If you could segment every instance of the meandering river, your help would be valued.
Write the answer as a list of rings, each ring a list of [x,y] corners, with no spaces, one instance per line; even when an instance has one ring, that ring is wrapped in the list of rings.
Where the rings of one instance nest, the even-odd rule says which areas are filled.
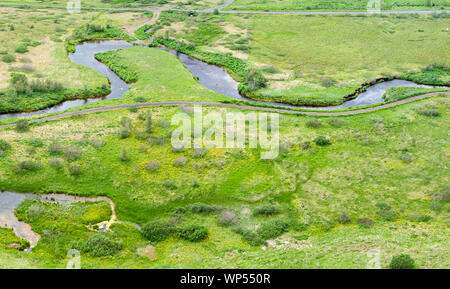
[[[274,102],[267,102],[252,100],[248,98],[241,96],[238,91],[238,84],[223,68],[209,64],[187,55],[176,51],[165,48],[148,48],[167,51],[178,57],[184,65],[194,76],[198,76],[200,84],[209,89],[216,92],[230,97],[236,99],[282,107],[294,107],[306,109],[325,110],[332,110],[340,108],[356,107],[361,106],[380,103],[384,101],[382,97],[388,88],[393,87],[414,87],[433,88],[438,86],[421,85],[410,81],[400,80],[392,80],[376,84],[370,87],[364,92],[360,94],[354,99],[347,101],[340,105],[334,106],[319,107],[299,106]],[[72,100],[68,100],[52,107],[33,112],[0,114],[0,120],[13,117],[26,117],[40,114],[56,112],[61,112],[74,107],[107,99],[120,98],[128,91],[130,85],[126,83],[116,74],[105,65],[95,59],[95,54],[97,53],[133,47],[133,45],[123,40],[98,40],[100,41],[85,42],[81,44],[77,45],[75,53],[68,55],[73,62],[84,65],[94,70],[109,79],[111,84],[111,93],[104,97]]]

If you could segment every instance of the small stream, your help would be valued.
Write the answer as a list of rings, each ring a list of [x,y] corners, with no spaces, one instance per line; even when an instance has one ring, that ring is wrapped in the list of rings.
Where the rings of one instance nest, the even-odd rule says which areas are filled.
[[[40,235],[33,231],[30,225],[24,222],[19,221],[15,214],[15,210],[24,200],[29,199],[38,200],[42,202],[51,203],[63,204],[63,205],[81,202],[92,202],[105,201],[109,203],[111,207],[112,215],[110,220],[97,224],[100,231],[108,229],[116,220],[115,207],[113,201],[106,197],[91,197],[93,198],[75,196],[64,194],[41,194],[21,193],[6,191],[0,191],[0,227],[8,228],[12,228],[15,234],[20,238],[30,242],[30,247],[27,252],[31,252],[31,248],[36,246],[41,237]]]
[[[299,106],[274,102],[267,102],[254,100],[241,96],[238,91],[238,84],[223,68],[209,64],[187,55],[167,48],[148,48],[163,50],[169,52],[180,59],[186,68],[191,72],[194,77],[198,76],[200,84],[211,90],[238,100],[242,100],[281,107],[290,107],[319,110],[332,110],[343,108],[355,107],[380,103],[384,101],[382,97],[388,88],[395,87],[411,87],[434,88],[439,86],[420,85],[410,81],[400,80],[392,80],[376,84],[370,87],[364,92],[360,94],[354,99],[347,101],[340,105],[320,107]],[[75,53],[68,55],[73,62],[84,65],[96,71],[110,80],[111,88],[111,93],[105,97],[72,100],[68,100],[52,107],[37,111],[20,113],[0,114],[0,120],[13,117],[27,117],[40,114],[56,112],[61,112],[71,108],[107,99],[121,98],[128,90],[130,86],[121,79],[111,70],[105,65],[95,59],[94,55],[97,53],[133,47],[133,45],[123,40],[100,40],[87,42],[77,45]]]

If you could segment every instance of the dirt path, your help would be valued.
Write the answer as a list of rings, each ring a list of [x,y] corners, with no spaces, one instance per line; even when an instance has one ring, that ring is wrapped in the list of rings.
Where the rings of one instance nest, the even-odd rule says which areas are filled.
[[[235,0],[230,0],[225,3],[217,7],[203,10],[177,9],[167,9],[145,8],[118,8],[96,7],[81,7],[82,10],[98,10],[121,11],[150,11],[154,12],[169,11],[189,11],[203,13],[210,13],[217,9],[222,13],[237,14],[293,14],[316,15],[337,15],[348,14],[352,15],[385,14],[427,14],[443,12],[450,13],[450,10],[425,10],[385,11],[375,12],[361,11],[223,11],[222,9],[232,4]],[[32,4],[2,2],[0,2],[0,5],[11,6],[24,6],[48,8],[67,8],[66,6],[56,5]]]
[[[284,114],[299,115],[322,116],[338,116],[353,115],[376,111],[423,99],[441,95],[443,96],[450,95],[450,91],[445,92],[438,92],[425,94],[416,96],[390,103],[384,104],[379,106],[347,111],[334,112],[300,111],[285,109],[266,107],[261,107],[246,105],[231,104],[227,103],[205,102],[186,102],[182,101],[164,102],[154,102],[131,104],[125,104],[110,106],[89,109],[78,111],[68,112],[56,115],[30,120],[31,123],[44,122],[46,121],[57,120],[73,116],[115,110],[126,109],[132,106],[143,107],[173,106],[182,105],[195,105],[212,106],[230,108],[235,108],[273,112]],[[16,124],[9,124],[7,125],[0,125],[0,129],[14,127]]]
[[[154,25],[158,19],[160,14],[160,11],[155,11],[152,18],[145,22],[136,24],[131,26],[125,27],[123,27],[126,33],[132,36],[134,35],[134,31],[141,27],[145,25]]]

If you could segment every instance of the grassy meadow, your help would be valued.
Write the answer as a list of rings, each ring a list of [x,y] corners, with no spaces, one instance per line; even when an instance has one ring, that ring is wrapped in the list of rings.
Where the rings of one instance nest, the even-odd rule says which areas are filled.
[[[448,52],[449,34],[447,28],[450,23],[448,14],[438,14],[431,16],[414,15],[378,16],[324,16],[268,15],[241,16],[231,15],[201,15],[190,17],[183,13],[166,12],[161,15],[154,32],[155,37],[174,39],[192,46],[197,50],[231,55],[247,61],[262,72],[267,81],[265,87],[258,90],[252,97],[269,101],[279,101],[302,105],[335,105],[344,102],[343,97],[352,93],[363,84],[384,77],[410,78],[431,64],[437,64],[443,67],[448,67],[450,60]],[[436,73],[427,84],[450,85],[450,77],[448,68]]]
[[[280,155],[275,161],[260,160],[260,149],[210,149],[200,152],[189,149],[174,152],[170,145],[170,134],[174,127],[169,124],[173,114],[181,112],[191,115],[193,110],[188,107],[158,108],[97,113],[34,125],[26,133],[4,128],[0,133],[0,138],[11,145],[0,159],[0,189],[27,192],[61,192],[86,196],[109,196],[115,203],[119,221],[106,236],[121,244],[121,250],[112,256],[94,257],[91,252],[82,254],[82,267],[87,268],[138,267],[183,268],[366,268],[368,249],[377,249],[381,252],[382,267],[386,267],[393,255],[403,253],[411,254],[419,268],[448,268],[448,175],[446,166],[448,143],[442,136],[448,131],[448,98],[437,97],[374,113],[338,118],[319,118],[281,115],[280,120]],[[91,204],[81,204],[77,215],[63,205],[51,205],[26,201],[15,212],[43,237],[31,255],[2,247],[0,264],[29,267],[31,258],[37,267],[65,267],[67,248],[78,246],[96,233],[86,228],[86,222],[107,219],[107,213],[99,205],[85,217]],[[173,235],[162,241],[147,241],[133,224],[142,225],[151,220],[165,221],[178,228],[194,224],[207,227],[208,237],[200,242],[183,241]],[[270,236],[268,245],[257,245],[253,231],[262,234],[262,229],[276,222],[285,222],[287,226]],[[239,221],[228,226],[220,225],[217,220],[224,210],[234,211]],[[319,136],[323,136],[332,143],[323,147],[313,142]],[[151,111],[152,127],[150,133],[144,116]],[[223,113],[237,110],[204,108],[208,111]],[[260,213],[264,206],[274,209],[268,216]],[[66,151],[79,151],[76,158]],[[124,125],[129,129],[129,134],[123,134]],[[54,149],[56,141],[60,150]]]
[[[116,8],[139,8],[143,7],[148,8],[167,9],[167,8],[190,9],[207,9],[216,7],[224,3],[224,0],[198,0],[194,1],[178,0],[114,0],[110,1],[94,0],[85,0],[81,2],[81,7],[85,7],[87,8],[91,7]],[[57,6],[67,6],[67,0],[24,0],[19,3],[26,4],[52,5]],[[1,2],[5,2],[18,3],[18,1],[8,0],[7,0]]]
[[[127,102],[127,99],[138,100],[142,102],[177,101],[175,100],[192,101],[217,101],[229,99],[227,97],[209,90],[193,79],[192,73],[187,70],[180,61],[170,53],[165,51],[143,47],[134,47],[116,51],[104,53],[104,58],[97,56],[97,58],[112,68],[122,79],[127,79],[127,74],[131,72],[136,80],[131,88],[123,97]],[[121,68],[120,70],[115,70],[114,65]]]
[[[274,11],[363,11],[367,10],[368,0],[235,0],[231,5],[225,8],[225,10]],[[429,10],[450,9],[450,2],[447,0],[381,0],[381,10]]]

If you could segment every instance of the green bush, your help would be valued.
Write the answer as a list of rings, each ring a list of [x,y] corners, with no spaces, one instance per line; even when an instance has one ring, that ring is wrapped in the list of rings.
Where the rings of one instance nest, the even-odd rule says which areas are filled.
[[[160,167],[161,166],[159,162],[157,161],[152,161],[148,162],[145,166],[145,169],[150,172],[154,172],[158,171],[158,170]]]
[[[238,231],[244,240],[248,242],[251,245],[255,246],[259,246],[265,244],[266,242],[261,236],[254,232],[249,230],[242,230]]]
[[[52,142],[49,147],[49,153],[53,155],[58,155],[62,153],[63,151],[63,149],[61,143],[57,142]]]
[[[77,176],[81,175],[82,171],[81,167],[79,166],[81,165],[75,164],[71,164],[69,167],[69,174],[72,176]]]
[[[146,224],[142,227],[142,233],[145,238],[153,242],[159,242],[164,240],[169,237],[169,236],[173,230],[173,227],[169,222],[165,221],[157,220],[159,221],[153,221]]]
[[[320,121],[316,119],[313,119],[306,122],[306,127],[311,128],[317,128],[321,127],[321,123]]]
[[[15,126],[16,131],[20,132],[24,132],[29,130],[29,124],[27,120],[22,119],[18,121]]]
[[[65,149],[64,153],[66,160],[70,162],[73,161],[80,159],[82,154],[80,147],[70,146]]]
[[[257,90],[266,87],[267,81],[260,70],[257,69],[252,67],[252,68],[247,69],[244,80],[248,87],[253,90]]]
[[[206,227],[199,225],[194,224],[190,224],[190,225],[185,226],[176,230],[176,236],[181,239],[192,242],[198,242],[203,240],[207,238],[208,236],[208,231]]]
[[[18,173],[29,172],[38,170],[41,166],[40,164],[34,161],[28,160],[27,161],[23,161],[19,163],[18,167],[16,168],[16,172]]]
[[[23,53],[21,54],[28,52],[28,48],[26,44],[24,43],[19,44],[17,47],[16,45],[15,52],[18,53]]]
[[[111,256],[115,254],[121,250],[121,244],[110,239],[106,236],[102,234],[97,234],[90,237],[87,241],[85,245],[85,251],[91,254],[91,256],[98,257],[107,256]]]
[[[6,63],[8,63],[15,62],[16,60],[15,56],[8,54],[2,56],[2,61]]]
[[[264,240],[275,238],[279,236],[288,231],[289,227],[288,223],[282,220],[278,219],[274,220],[272,220],[262,223],[258,229],[257,228],[257,232]]]
[[[129,107],[128,110],[133,113],[137,113],[139,109],[136,105],[133,105]]]
[[[179,157],[174,160],[173,165],[176,167],[183,167],[187,162],[187,158],[185,157]]]
[[[340,213],[339,217],[338,218],[338,222],[342,224],[347,224],[351,222],[350,218],[345,210],[342,210]]]
[[[5,140],[4,139],[0,139],[0,156],[4,154],[9,150],[11,149],[11,145]]]
[[[195,203],[189,206],[189,207],[193,213],[206,214],[204,215],[210,214],[216,211],[217,209],[214,207],[206,204],[200,203]]]
[[[263,215],[267,216],[279,214],[280,213],[280,209],[276,206],[271,204],[264,204],[254,209],[253,214],[254,216]]]
[[[327,137],[321,136],[319,136],[314,139],[314,141],[315,143],[320,146],[324,146],[331,145],[331,141],[326,138]]]
[[[373,220],[366,218],[361,218],[357,220],[358,224],[362,227],[369,228],[373,226],[374,222]]]
[[[49,162],[50,166],[56,169],[61,169],[63,166],[63,160],[59,158],[51,158]]]
[[[130,128],[126,127],[122,127],[120,131],[120,137],[121,139],[125,139],[129,137],[131,134],[131,132]]]
[[[401,254],[393,257],[389,265],[389,268],[392,269],[414,269],[415,267],[415,262],[410,256],[410,255],[405,254]]]

